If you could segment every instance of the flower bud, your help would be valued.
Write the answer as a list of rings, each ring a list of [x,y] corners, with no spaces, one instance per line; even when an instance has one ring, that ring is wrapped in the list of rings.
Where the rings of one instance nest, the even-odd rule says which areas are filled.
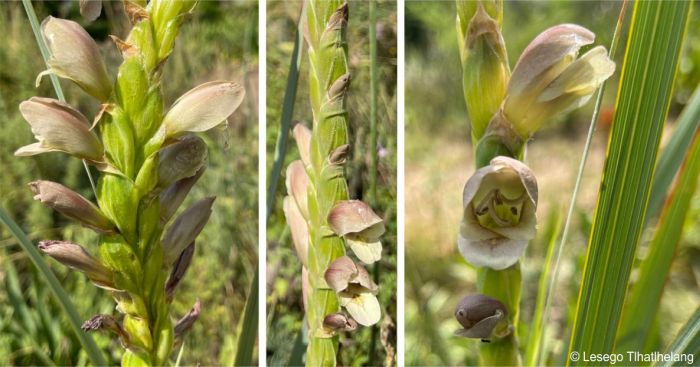
[[[337,78],[333,83],[328,90],[328,95],[327,97],[329,101],[333,101],[338,100],[344,98],[349,87],[352,78],[350,73],[346,73]]]
[[[95,42],[90,36],[78,23],[68,20],[48,16],[42,24],[42,31],[51,53],[48,63],[49,67],[49,72],[71,80],[77,84],[86,92],[103,102],[107,102],[112,92],[111,81],[107,73],[106,68]]]
[[[92,282],[101,287],[110,289],[114,289],[113,278],[113,273],[98,260],[87,252],[84,248],[76,244],[65,241],[48,240],[39,242],[38,248],[44,253],[50,256],[62,264],[85,274]]]
[[[507,313],[506,307],[499,300],[480,294],[468,295],[461,300],[455,311],[455,316],[458,322],[464,327],[456,332],[457,335],[469,338],[488,339],[492,336],[498,324],[501,320],[505,320]]]
[[[293,132],[301,159],[305,166],[310,166],[311,164],[310,151],[311,133],[310,129],[300,122],[299,122],[293,127]]]
[[[35,195],[34,199],[39,201],[68,217],[78,221],[83,225],[103,233],[110,234],[116,233],[116,228],[108,218],[103,214],[99,208],[87,199],[64,186],[55,182],[39,180],[29,183],[30,188]]]
[[[287,167],[286,174],[286,178],[285,182],[288,194],[293,198],[295,203],[300,211],[303,217],[307,219],[309,218],[308,205],[308,195],[309,179],[303,164],[301,160],[295,160]]]
[[[358,326],[357,322],[350,317],[341,312],[330,314],[325,316],[323,322],[323,326],[333,331],[352,331],[357,330]]]
[[[180,139],[176,142],[165,147],[159,151],[158,182],[158,187],[164,188],[179,180],[193,176],[203,167],[206,162],[208,153],[206,143],[200,138],[194,135],[189,135]]]
[[[211,208],[216,197],[208,197],[197,202],[180,214],[170,226],[163,237],[162,242],[164,257],[164,265],[171,265],[181,254],[186,247],[192,243],[199,234],[206,224],[212,212]]]
[[[184,200],[194,184],[196,183],[203,174],[206,169],[206,166],[202,166],[193,176],[181,179],[175,182],[160,194],[160,209],[161,213],[160,215],[162,223],[167,223],[177,210]]]
[[[499,108],[503,100],[510,72],[505,44],[500,31],[500,26],[497,20],[490,15],[482,2],[478,2],[473,17],[469,19],[467,27],[463,28],[465,14],[458,11],[460,15],[458,20],[464,33],[460,33],[462,43],[460,47],[462,60],[463,82],[463,88],[472,130],[472,137],[475,142],[480,139],[493,115]]]
[[[371,264],[377,261],[381,258],[382,246],[379,239],[385,231],[385,227],[382,219],[374,213],[372,209],[362,201],[356,200],[345,200],[337,203],[331,210],[328,216],[328,223],[332,230],[338,235],[344,237],[346,241],[357,257],[365,263]]]
[[[31,127],[33,133],[39,142],[22,147],[14,153],[18,156],[30,156],[47,152],[60,151],[89,161],[98,162],[104,160],[104,149],[96,134],[90,130],[90,123],[81,113],[68,104],[54,99],[34,97],[20,104],[20,112]]]
[[[198,86],[181,96],[173,105],[164,118],[162,127],[167,137],[176,136],[185,132],[200,132],[208,130],[218,125],[230,116],[241,104],[245,94],[244,88],[237,83],[225,81],[213,81]]]
[[[309,238],[308,225],[297,205],[291,196],[285,196],[283,203],[284,214],[292,235],[292,239],[297,256],[304,266],[308,266],[308,254]]]
[[[466,260],[474,265],[488,267],[498,271],[514,264],[522,254],[529,240],[534,238],[536,230],[536,219],[535,214],[538,196],[537,183],[532,171],[521,162],[511,158],[499,156],[491,160],[490,165],[480,168],[466,183],[463,196],[464,214],[458,241],[459,250]]]
[[[100,15],[102,8],[102,0],[80,0],[79,5],[80,9],[80,13],[82,17],[91,22],[97,19]]]
[[[381,308],[375,294],[378,287],[371,279],[364,267],[356,264],[347,256],[342,256],[331,263],[323,276],[328,284],[338,295],[341,306],[345,307],[349,314],[360,324],[364,326],[369,326],[378,322],[381,317]]]
[[[612,75],[615,69],[615,64],[608,56],[604,47],[598,46],[589,51],[581,57],[577,58],[579,49],[583,46],[593,43],[595,35],[587,29],[573,24],[563,24],[546,29],[532,41],[523,52],[514,69],[506,93],[506,97],[503,106],[503,113],[522,137],[526,138],[539,129],[544,123],[562,112],[579,107],[586,103],[597,88]]]
[[[172,300],[175,290],[180,283],[191,263],[192,258],[195,250],[195,243],[193,242],[183,250],[178,259],[175,263],[167,281],[165,287],[166,299]]]
[[[174,327],[175,340],[175,344],[179,345],[182,341],[182,339],[185,333],[190,330],[194,323],[198,318],[201,311],[201,302],[197,299],[192,309],[177,322]]]

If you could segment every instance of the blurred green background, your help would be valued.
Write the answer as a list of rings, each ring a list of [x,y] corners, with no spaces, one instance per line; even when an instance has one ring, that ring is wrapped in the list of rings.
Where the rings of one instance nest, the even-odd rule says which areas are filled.
[[[476,271],[457,251],[456,241],[462,214],[461,195],[464,184],[474,170],[469,127],[462,89],[461,67],[457,45],[455,4],[451,1],[406,1],[406,141],[405,148],[406,252],[405,361],[407,365],[450,365],[477,364],[478,341],[454,337],[453,332],[460,327],[452,315],[461,297],[475,291]],[[558,218],[564,219],[576,176],[594,103],[591,101],[584,107],[554,122],[535,135],[529,146],[527,160],[538,179],[540,197],[538,211],[538,238],[531,242],[522,262],[523,284],[519,332],[522,346],[527,339],[546,251],[546,234],[550,233]],[[548,364],[563,365],[576,304],[586,245],[595,205],[624,48],[622,43],[615,58],[618,67],[606,90],[599,124],[583,179],[569,240],[562,255],[561,271],[554,298],[547,338]],[[512,69],[521,52],[536,35],[550,26],[562,23],[577,23],[590,29],[597,34],[596,44],[610,46],[621,3],[612,1],[550,2],[509,2],[504,3],[503,33]],[[655,348],[659,349],[666,345],[700,302],[700,195],[696,195],[662,301],[662,327],[656,331]],[[673,99],[665,138],[674,127],[674,121],[700,80],[700,16],[695,2]],[[640,258],[646,252],[643,244],[639,250]],[[632,9],[631,3],[627,11],[628,20]],[[646,241],[653,233],[644,233]]]
[[[377,263],[379,268],[379,299],[383,309],[383,320],[372,328],[362,328],[350,335],[342,335],[338,365],[382,365],[395,359],[396,291],[396,44],[396,1],[377,1],[378,72],[379,80],[377,124],[378,132],[378,146],[368,140],[369,128],[369,7],[366,1],[349,3],[348,39],[349,43],[349,68],[353,77],[348,96],[348,105],[352,153],[346,170],[351,198],[367,200],[369,187],[368,172],[369,151],[379,149],[377,196],[379,201],[373,208],[385,221],[388,230],[382,238],[384,248],[382,260]],[[283,176],[279,181],[274,205],[267,229],[268,245],[267,258],[267,360],[269,365],[287,365],[290,361],[295,340],[303,323],[303,314],[301,291],[301,264],[296,257],[282,210],[282,199],[286,192]],[[302,3],[298,1],[274,1],[267,4],[267,131],[266,142],[268,175],[274,158],[275,143],[279,133],[281,112],[294,40]],[[309,127],[312,120],[308,94],[308,59],[304,50],[293,119],[305,121]],[[290,135],[284,167],[299,157],[294,140]]]
[[[183,26],[174,51],[166,64],[162,83],[167,106],[189,89],[203,82],[218,79],[234,80],[246,86],[246,99],[225,126],[215,129],[204,136],[210,148],[208,170],[194,188],[182,208],[206,196],[217,195],[212,216],[199,238],[194,260],[173,304],[174,314],[180,316],[190,309],[196,298],[202,301],[202,313],[185,340],[182,365],[231,365],[234,359],[242,314],[257,263],[257,221],[258,51],[257,36],[258,1],[203,1],[198,4],[190,21]],[[36,178],[61,182],[89,198],[94,199],[86,174],[80,161],[59,153],[46,154],[32,158],[17,158],[12,155],[15,149],[34,141],[29,126],[19,114],[18,103],[35,95],[55,97],[49,78],[44,78],[38,88],[34,87],[35,78],[45,67],[21,2],[3,2],[0,6],[0,143],[0,204],[35,242],[44,239],[64,239],[76,242],[95,252],[96,238],[94,233],[55,213],[34,200],[26,184]],[[0,365],[85,365],[88,361],[66,319],[35,268],[3,226],[0,230]],[[95,23],[87,24],[79,15],[77,2],[33,2],[40,20],[49,15],[79,21],[97,41],[106,60],[110,74],[114,75],[121,60],[119,53],[107,36],[113,34],[125,39],[130,27],[121,1],[105,1],[102,15]],[[108,293],[93,286],[80,274],[71,271],[46,257],[47,261],[75,303],[80,316],[86,319],[97,313],[115,314],[114,304]],[[99,105],[70,82],[61,81],[68,101],[91,119]],[[122,348],[106,335],[94,334],[100,348],[108,353],[109,363],[117,366]]]

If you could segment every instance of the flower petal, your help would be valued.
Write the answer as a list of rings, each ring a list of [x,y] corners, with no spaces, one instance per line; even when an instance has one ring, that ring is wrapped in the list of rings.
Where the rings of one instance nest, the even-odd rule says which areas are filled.
[[[502,319],[503,319],[504,315],[501,310],[497,310],[493,316],[487,317],[478,322],[477,324],[472,327],[468,329],[460,329],[455,332],[455,335],[461,336],[469,338],[486,339],[490,338],[495,328]]]
[[[209,197],[198,201],[180,214],[172,223],[163,237],[161,243],[163,247],[164,259],[164,264],[167,266],[174,263],[185,249],[189,245],[195,240],[206,224],[212,212],[212,206],[216,197]]]
[[[159,187],[164,188],[179,180],[193,176],[203,167],[206,162],[208,154],[206,143],[200,138],[194,135],[187,135],[176,142],[165,147],[159,151],[158,182]]]
[[[538,102],[550,101],[564,94],[573,94],[580,97],[590,95],[606,80],[615,72],[615,63],[609,58],[605,47],[601,46],[597,46],[572,63],[550,84],[543,91],[538,98]]]
[[[245,90],[240,84],[227,81],[212,81],[198,86],[189,91],[179,98],[173,105],[164,118],[163,125],[167,136],[175,136],[185,132],[200,132],[208,130],[219,124],[229,117],[241,104],[245,95]]]
[[[288,194],[291,195],[304,218],[309,218],[308,207],[308,195],[309,179],[304,167],[304,163],[300,160],[295,160],[287,167],[286,174],[286,180],[285,182]]]
[[[52,73],[71,80],[77,84],[86,92],[103,102],[109,101],[112,91],[112,83],[107,73],[106,68],[96,43],[90,36],[78,23],[68,20],[56,18],[49,16],[43,21],[41,28],[51,53],[48,63]]]
[[[293,129],[293,133],[301,159],[305,166],[311,166],[310,152],[311,132],[307,126],[300,122],[298,122]]]
[[[355,239],[351,237],[346,237],[346,241],[348,245],[352,250],[359,260],[367,264],[371,264],[381,259],[382,249],[382,245],[380,241],[368,242],[364,241],[360,239]]]
[[[347,256],[341,256],[332,262],[329,266],[324,275],[324,277],[329,286],[336,292],[340,292],[348,288],[350,281],[357,277],[358,269],[355,263]]]
[[[302,214],[299,210],[293,198],[289,196],[285,196],[283,203],[283,208],[286,220],[292,235],[292,239],[297,255],[297,256],[304,266],[307,266],[309,239],[308,225]]]
[[[91,22],[97,19],[100,15],[102,7],[102,0],[80,0],[79,4],[80,10],[80,14],[87,20]]]
[[[340,236],[351,234],[365,235],[369,234],[375,236],[370,239],[375,239],[385,232],[383,220],[378,216],[374,212],[366,203],[358,200],[345,200],[337,203],[331,210],[328,216],[328,221],[329,225],[334,232]]]
[[[528,243],[528,240],[513,240],[501,237],[484,240],[472,240],[464,236],[461,232],[458,241],[458,248],[463,257],[470,263],[476,266],[483,267],[488,267],[497,270],[502,270],[516,263],[519,258],[523,254]]]
[[[114,289],[113,278],[112,272],[107,268],[96,258],[87,252],[82,246],[66,241],[60,241],[51,240],[39,242],[38,248],[44,253],[50,256],[62,264],[85,274],[92,282],[101,287],[110,289]]]
[[[103,161],[104,151],[103,146],[94,132],[90,131],[90,123],[81,113],[68,104],[54,99],[34,97],[20,104],[20,112],[31,127],[32,131],[39,143],[37,143],[20,148],[15,154],[19,156],[24,156],[53,151],[61,151],[91,161]]]
[[[376,296],[369,292],[362,292],[362,293],[349,297],[342,295],[340,297],[340,302],[343,307],[345,307],[350,316],[363,326],[370,326],[375,324],[381,319],[381,308]]]
[[[511,96],[533,92],[528,90],[543,82],[548,83],[541,76],[545,71],[565,58],[576,54],[582,46],[593,43],[596,35],[584,27],[573,24],[562,24],[547,29],[537,36],[525,49],[514,67],[506,94]],[[553,73],[554,78],[559,73]]]

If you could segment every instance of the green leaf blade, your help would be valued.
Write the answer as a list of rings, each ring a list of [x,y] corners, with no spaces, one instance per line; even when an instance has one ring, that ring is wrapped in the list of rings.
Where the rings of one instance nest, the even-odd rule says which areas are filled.
[[[615,113],[589,246],[569,352],[610,353],[613,349],[627,284],[636,248],[643,226],[657,152],[671,96],[671,92],[689,12],[689,3],[677,2],[636,2],[625,59],[623,64],[620,91],[617,98]],[[591,361],[579,360],[577,364],[588,365]]]

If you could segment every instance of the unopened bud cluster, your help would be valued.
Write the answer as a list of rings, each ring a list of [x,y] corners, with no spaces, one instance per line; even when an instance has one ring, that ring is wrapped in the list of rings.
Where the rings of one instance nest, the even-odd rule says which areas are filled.
[[[134,27],[125,41],[112,36],[124,59],[115,81],[109,76],[96,43],[82,27],[73,21],[49,17],[42,23],[42,31],[51,53],[48,70],[41,74],[53,74],[72,81],[101,104],[102,108],[92,122],[70,104],[49,98],[34,97],[20,104],[20,111],[31,128],[38,142],[17,149],[16,156],[27,156],[50,152],[62,152],[81,159],[100,170],[95,203],[59,183],[37,180],[29,185],[37,200],[60,213],[101,234],[99,246],[90,246],[93,250],[68,241],[48,240],[39,242],[40,250],[57,261],[84,274],[96,285],[110,291],[122,316],[98,315],[85,322],[84,330],[101,330],[115,334],[126,350],[121,365],[168,365],[170,353],[200,314],[201,306],[198,299],[190,312],[174,323],[168,307],[193,258],[196,239],[208,221],[214,201],[213,197],[200,200],[175,217],[178,208],[206,168],[207,144],[193,133],[209,130],[222,122],[238,108],[245,93],[240,85],[227,81],[216,81],[203,84],[186,93],[165,112],[160,88],[162,67],[172,49],[176,33],[196,2],[155,0],[147,4],[128,0],[123,3]],[[100,1],[81,1],[81,14],[92,20],[99,16],[101,5]]]

